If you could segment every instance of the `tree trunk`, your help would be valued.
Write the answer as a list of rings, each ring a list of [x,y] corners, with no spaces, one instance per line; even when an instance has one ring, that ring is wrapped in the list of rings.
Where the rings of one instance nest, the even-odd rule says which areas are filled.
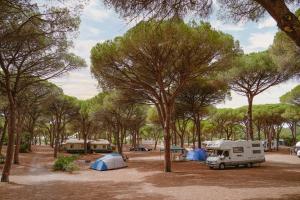
[[[195,121],[194,119],[196,130],[197,140],[198,144],[198,148],[201,148],[201,124],[200,124],[201,122],[200,117],[198,112],[195,117]]]
[[[193,149],[195,149],[196,145],[195,146],[196,138],[195,134],[196,136],[195,131],[195,123],[192,130],[193,132],[192,137]]]
[[[171,130],[170,125],[170,121],[171,115],[170,117],[171,111],[170,113],[170,109],[166,104],[166,118],[164,122],[164,147],[165,145],[164,152],[165,161],[164,164],[164,171],[167,172],[171,172],[171,158],[170,141],[171,137],[170,132]]]
[[[253,97],[250,95],[246,96],[248,97],[248,107],[247,116],[248,122],[247,126],[248,124],[248,129],[246,130],[248,130],[246,139],[248,140],[251,139],[249,140],[254,140],[253,133],[253,126],[252,111],[253,101]]]
[[[1,182],[9,182],[9,176],[13,159],[14,149],[14,140],[16,125],[16,109],[15,100],[12,93],[8,90],[9,108],[8,136],[8,142],[6,156],[5,162],[2,173]]]
[[[7,130],[8,122],[7,117],[5,117],[5,120],[3,129],[2,134],[0,140],[0,156],[2,153],[2,148],[4,140]]]
[[[277,26],[283,31],[296,43],[299,48],[300,46],[300,23],[299,19],[295,16],[295,14],[290,11],[285,2],[286,1],[280,0],[254,0],[258,3],[265,8],[270,15],[274,18],[277,23]]]
[[[261,127],[259,126],[257,126],[258,135],[258,139],[260,142],[261,138]]]
[[[184,148],[184,135],[182,135],[181,134],[180,139],[181,148]]]
[[[59,145],[60,129],[61,117],[57,116],[56,115],[55,130],[54,137],[55,135],[54,142],[54,158],[57,158]]]
[[[14,156],[14,164],[18,164],[20,163],[19,160],[20,143],[21,137],[22,125],[23,123],[21,118],[21,114],[19,112],[18,114],[17,120],[16,135],[15,147]]]
[[[88,153],[87,142],[87,135],[85,134],[83,134],[84,144],[84,154],[87,154]]]

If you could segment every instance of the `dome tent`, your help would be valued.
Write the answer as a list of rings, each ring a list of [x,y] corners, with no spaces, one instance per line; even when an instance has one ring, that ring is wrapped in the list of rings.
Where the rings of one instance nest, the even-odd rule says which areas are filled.
[[[123,159],[122,155],[121,155],[117,153],[106,154],[105,156],[98,159],[93,163],[91,164],[91,168],[95,170],[102,171],[106,171],[106,170],[122,168],[127,167],[127,166]]]
[[[207,157],[207,154],[205,150],[203,149],[197,149],[189,151],[188,151],[186,159],[188,160],[195,161],[205,161]]]

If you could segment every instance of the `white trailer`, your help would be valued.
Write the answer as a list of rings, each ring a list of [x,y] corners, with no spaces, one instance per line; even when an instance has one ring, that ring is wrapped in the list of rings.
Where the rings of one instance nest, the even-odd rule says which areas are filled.
[[[252,167],[253,164],[265,162],[264,149],[263,144],[259,141],[249,141],[241,140],[237,141],[225,140],[216,140],[218,141],[213,141],[208,144],[206,148],[210,153],[209,157],[207,158],[206,163],[210,168],[216,168],[223,169],[228,166],[235,166],[237,167],[241,165]]]

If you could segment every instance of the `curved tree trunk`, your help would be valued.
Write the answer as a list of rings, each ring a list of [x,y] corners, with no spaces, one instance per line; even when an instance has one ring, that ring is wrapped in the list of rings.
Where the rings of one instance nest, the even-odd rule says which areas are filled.
[[[258,3],[264,7],[270,15],[274,18],[277,23],[277,26],[283,31],[300,47],[300,23],[299,19],[295,16],[295,14],[290,11],[285,2],[286,1],[280,0],[254,0]]]

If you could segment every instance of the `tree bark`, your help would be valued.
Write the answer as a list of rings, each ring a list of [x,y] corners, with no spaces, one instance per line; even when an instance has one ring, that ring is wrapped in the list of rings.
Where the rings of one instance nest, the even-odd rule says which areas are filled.
[[[164,171],[167,172],[171,172],[171,161],[170,138],[171,140],[170,133],[171,130],[170,125],[171,114],[170,109],[166,104],[166,118],[164,124],[164,147],[165,145],[164,154],[165,159],[164,166]]]
[[[15,146],[14,157],[14,164],[18,164],[20,163],[19,160],[20,144],[21,137],[22,125],[23,123],[21,117],[22,119],[21,113],[18,113],[17,121],[16,134]]]
[[[195,116],[194,121],[196,129],[197,140],[198,144],[198,148],[201,148],[201,124],[200,124],[201,122],[200,117],[198,112]]]
[[[252,113],[253,101],[253,97],[250,95],[247,96],[248,100],[248,107],[247,116],[248,122],[247,126],[248,124],[248,129],[246,130],[248,130],[246,139],[248,140],[251,139],[249,140],[254,140],[253,133],[253,122]]]
[[[0,156],[2,153],[2,148],[5,136],[7,131],[8,121],[7,117],[5,117],[5,120],[2,133],[0,140]]]
[[[258,3],[264,7],[270,15],[274,18],[277,23],[277,26],[283,31],[300,47],[300,21],[295,15],[295,14],[290,11],[285,2],[286,1],[280,0],[254,0]]]
[[[6,156],[5,162],[2,173],[1,182],[9,182],[9,176],[13,159],[14,149],[15,130],[16,128],[16,109],[15,100],[13,95],[10,90],[6,90],[8,91],[9,108],[9,112],[8,116],[9,120],[8,125],[8,142]]]

